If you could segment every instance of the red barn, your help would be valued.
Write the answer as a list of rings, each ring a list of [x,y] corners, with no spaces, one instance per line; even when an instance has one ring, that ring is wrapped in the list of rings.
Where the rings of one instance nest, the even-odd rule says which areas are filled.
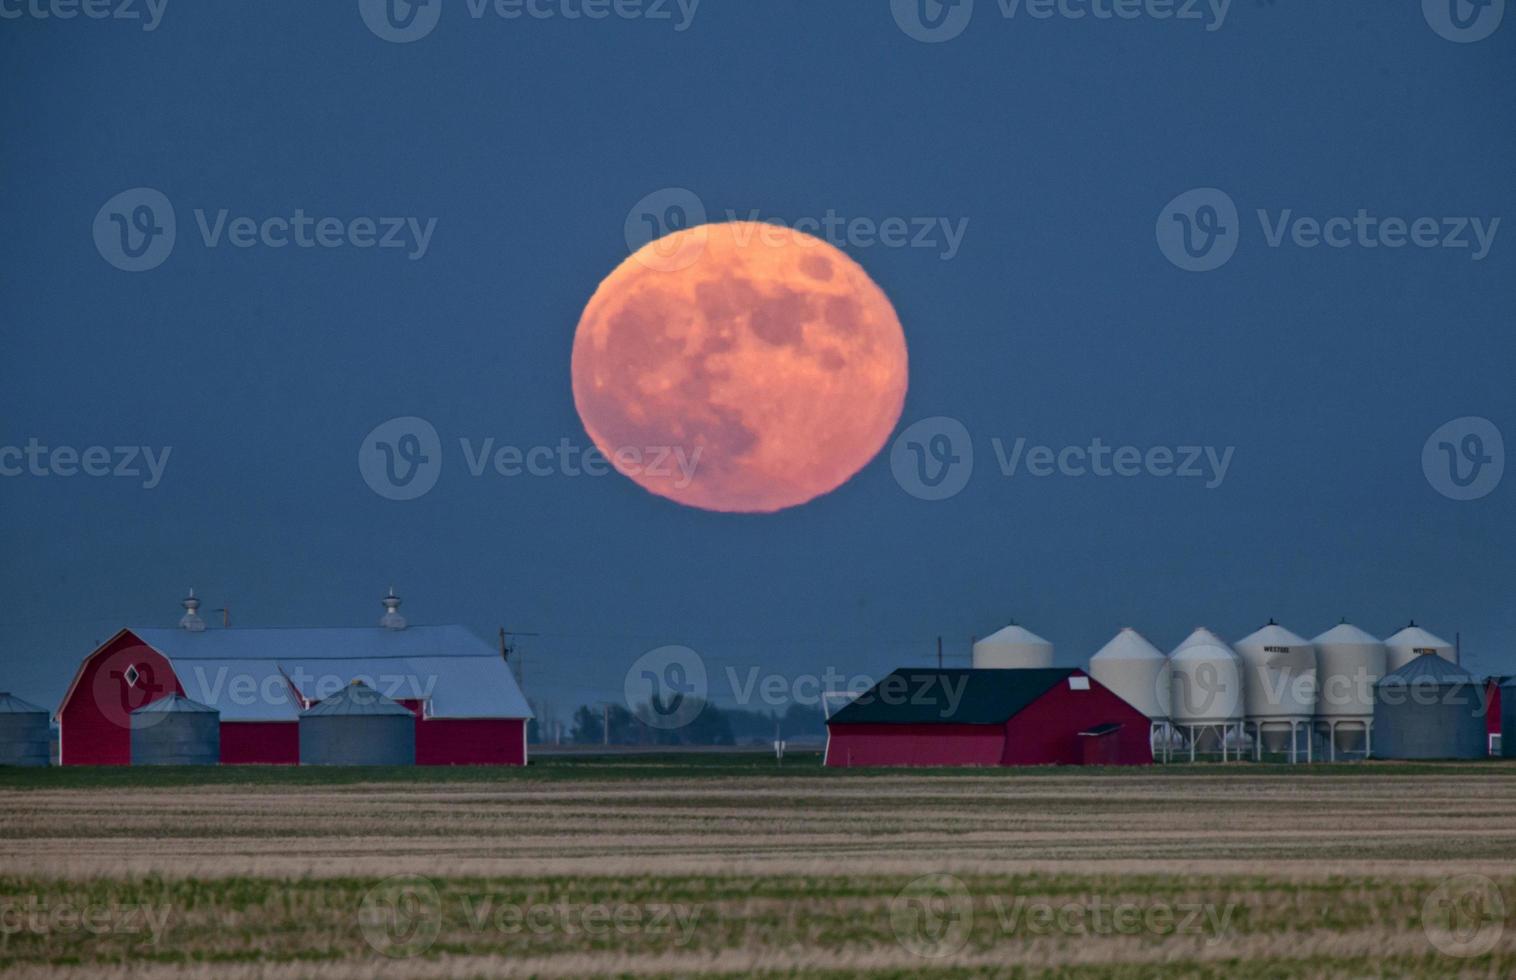
[[[524,765],[527,757],[526,730],[532,712],[499,652],[462,626],[408,626],[398,612],[399,598],[386,598],[387,613],[377,628],[208,629],[196,613],[198,603],[191,594],[178,629],[127,627],[83,660],[56,714],[60,729],[60,765],[128,765],[130,760],[130,712],[169,693],[181,694],[221,712],[221,761],[225,764],[298,764],[299,757],[298,717],[301,710],[358,680],[416,712],[416,763],[423,765],[485,764]]]
[[[1149,718],[1080,670],[1065,668],[1009,669],[949,669],[900,668],[829,718],[825,765],[838,767],[873,766],[1139,765],[1152,763]]]

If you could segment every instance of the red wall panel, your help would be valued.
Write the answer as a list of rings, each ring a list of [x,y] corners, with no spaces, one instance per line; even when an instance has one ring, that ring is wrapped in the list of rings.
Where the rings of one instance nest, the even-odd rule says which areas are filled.
[[[1005,731],[998,725],[922,724],[840,724],[831,726],[825,762],[826,766],[991,766],[999,764],[1004,751]]]
[[[525,765],[525,721],[520,719],[434,719],[418,720],[416,727],[416,765]]]
[[[167,660],[129,633],[123,633],[86,658],[59,712],[61,731],[61,765],[130,765],[130,712],[172,693],[183,693],[180,683]],[[135,668],[138,675],[135,683],[129,684],[125,676],[129,668]]]
[[[1118,732],[1105,738],[1115,740],[1116,749],[1102,749],[1112,765],[1136,765],[1152,763],[1149,735],[1150,724],[1148,719],[1124,700],[1091,679],[1089,690],[1073,690],[1064,679],[1007,722],[1003,765],[1084,764],[1084,748],[1078,732],[1117,721],[1123,725]]]
[[[293,721],[281,722],[222,722],[220,726],[221,762],[227,765],[297,765],[299,760],[298,723]]]

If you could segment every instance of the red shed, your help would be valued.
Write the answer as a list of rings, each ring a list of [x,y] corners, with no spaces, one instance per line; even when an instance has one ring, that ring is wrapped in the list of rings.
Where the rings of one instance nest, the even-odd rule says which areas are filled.
[[[499,652],[462,626],[408,626],[398,612],[399,598],[386,598],[387,613],[378,628],[208,629],[196,613],[197,601],[190,595],[179,628],[130,628],[122,630],[83,660],[56,714],[60,729],[60,765],[127,765],[130,760],[130,712],[169,693],[181,694],[221,712],[221,761],[225,764],[297,764],[299,759],[299,711],[358,680],[416,712],[416,763],[424,765],[484,764],[525,765],[527,756],[526,729],[532,712]]]
[[[951,669],[901,668],[829,718],[826,766],[1101,765],[1136,765],[1152,763],[1148,718],[1081,670],[1066,668],[1008,669]]]

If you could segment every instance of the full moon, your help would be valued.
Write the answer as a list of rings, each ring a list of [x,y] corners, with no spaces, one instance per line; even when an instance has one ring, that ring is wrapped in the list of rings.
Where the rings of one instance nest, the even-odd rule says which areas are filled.
[[[767,223],[729,222],[689,228],[647,243],[618,266],[597,288],[578,324],[572,353],[572,385],[577,409],[590,438],[616,469],[648,490],[688,506],[727,512],[771,512],[802,504],[843,485],[879,452],[899,419],[907,386],[907,351],[900,322],[887,297],[856,262],[823,240]]]

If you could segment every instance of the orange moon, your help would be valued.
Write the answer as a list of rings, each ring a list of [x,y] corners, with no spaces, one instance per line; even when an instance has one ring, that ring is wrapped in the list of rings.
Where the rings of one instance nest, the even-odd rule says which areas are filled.
[[[624,261],[599,285],[578,323],[572,353],[572,383],[577,410],[591,439],[616,469],[649,491],[688,506],[724,512],[771,512],[805,503],[842,485],[879,453],[899,419],[907,386],[907,351],[900,321],[885,294],[851,258],[818,237],[755,221],[700,225],[649,242]]]

